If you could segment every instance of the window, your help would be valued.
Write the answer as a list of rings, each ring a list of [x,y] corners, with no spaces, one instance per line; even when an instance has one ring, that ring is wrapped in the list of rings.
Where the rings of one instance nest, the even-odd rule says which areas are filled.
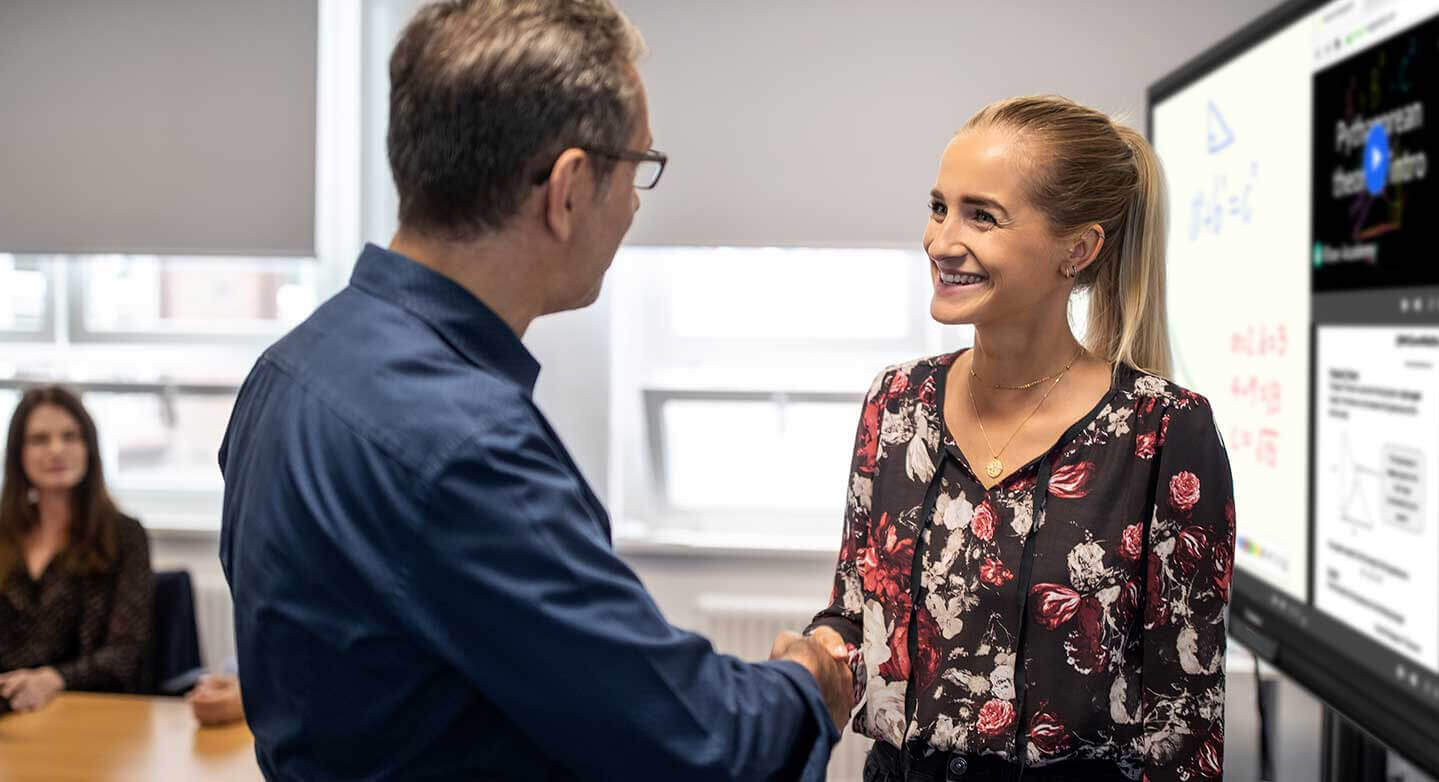
[[[660,414],[658,429],[662,436],[661,488],[670,505],[677,510],[712,511],[743,509],[800,512],[829,509],[848,466],[859,396],[847,394],[815,394],[795,396],[783,393],[738,395],[721,392],[701,392],[688,397],[651,391],[656,397],[647,406]],[[747,476],[742,487],[736,485],[731,475],[738,472]]]
[[[0,339],[44,339],[51,329],[51,314],[48,307],[50,284],[47,264],[41,260],[0,253]]]
[[[0,358],[0,412],[7,427],[22,388],[58,381],[79,392],[96,422],[108,482],[122,507],[152,526],[213,528],[218,522],[222,486],[216,456],[239,385],[263,348],[312,311],[319,296],[315,259],[188,258],[155,256],[39,256],[0,255],[0,273],[21,282],[9,291],[8,321],[0,321],[4,360]]]
[[[969,343],[968,329],[940,327],[929,318],[930,278],[926,256],[918,250],[831,248],[650,248],[623,248],[611,273],[612,296],[611,495],[619,536],[716,545],[835,545],[844,504],[851,452],[862,398],[873,378],[883,367]]]
[[[152,528],[213,530],[219,526],[222,486],[216,458],[237,390],[263,349],[313,310],[320,300],[343,285],[360,247],[359,237],[388,235],[383,226],[359,226],[363,193],[361,170],[383,165],[383,158],[361,160],[362,100],[383,109],[383,69],[356,69],[364,59],[363,11],[386,14],[398,26],[401,4],[380,0],[357,4],[324,0],[318,7],[315,258],[255,258],[136,255],[47,256],[0,253],[0,425],[8,426],[21,388],[58,381],[81,393],[97,424],[107,480],[121,507]],[[375,49],[387,56],[388,44]]]
[[[78,338],[96,340],[178,338],[233,339],[267,335],[300,322],[316,305],[316,267],[305,259],[260,259],[109,255],[92,257],[69,265],[76,304],[71,310],[71,333]]]

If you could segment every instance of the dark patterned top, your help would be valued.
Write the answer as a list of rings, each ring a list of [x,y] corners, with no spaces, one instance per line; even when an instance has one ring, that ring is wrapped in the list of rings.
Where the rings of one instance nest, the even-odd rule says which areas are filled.
[[[116,532],[117,558],[109,572],[81,575],[70,572],[61,564],[62,551],[34,581],[22,561],[0,587],[0,672],[53,665],[70,690],[133,692],[140,688],[143,656],[151,633],[152,592],[148,537],[138,521],[121,516]]]
[[[1229,463],[1206,399],[1157,377],[1120,365],[1108,394],[1046,453],[986,492],[949,434],[941,413],[946,371],[958,353],[891,368],[878,376],[865,401],[856,442],[844,533],[832,600],[814,623],[835,628],[852,646],[856,682],[864,682],[864,702],[854,718],[855,731],[892,745],[994,756],[1036,767],[1071,758],[1112,760],[1126,778],[1153,782],[1222,778],[1225,622],[1234,546],[1234,508]]]

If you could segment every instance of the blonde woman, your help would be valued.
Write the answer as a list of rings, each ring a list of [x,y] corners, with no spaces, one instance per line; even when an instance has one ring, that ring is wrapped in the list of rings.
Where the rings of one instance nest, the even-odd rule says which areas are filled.
[[[974,324],[974,348],[893,367],[880,374],[867,395],[857,435],[844,534],[832,601],[807,631],[829,647],[847,644],[866,697],[854,720],[856,730],[877,740],[864,770],[866,782],[913,779],[1078,780],[1202,780],[1222,778],[1225,624],[1234,540],[1234,512],[1229,464],[1206,399],[1165,379],[1171,365],[1164,311],[1165,198],[1160,163],[1140,134],[1089,108],[1058,97],[1026,97],[994,103],[977,113],[945,148],[930,200],[924,243],[933,280],[932,317],[945,324]],[[1084,344],[1073,335],[1066,312],[1075,289],[1089,291],[1090,311]]]

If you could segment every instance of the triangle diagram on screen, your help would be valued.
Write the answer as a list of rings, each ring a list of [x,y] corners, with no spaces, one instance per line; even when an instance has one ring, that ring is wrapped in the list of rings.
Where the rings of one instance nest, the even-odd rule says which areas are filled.
[[[1217,108],[1211,100],[1207,106],[1207,132],[1208,150],[1210,154],[1214,154],[1226,148],[1233,143],[1235,137]]]
[[[1379,474],[1370,468],[1356,463],[1351,442],[1346,431],[1341,438],[1338,470],[1343,499],[1340,516],[1346,523],[1371,529],[1375,523],[1374,508],[1379,489]]]

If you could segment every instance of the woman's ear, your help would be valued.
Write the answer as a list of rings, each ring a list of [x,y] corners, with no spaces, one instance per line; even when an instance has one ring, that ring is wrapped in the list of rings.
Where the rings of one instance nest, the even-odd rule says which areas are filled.
[[[1071,278],[1077,277],[1081,272],[1095,261],[1103,248],[1105,237],[1104,229],[1098,224],[1093,224],[1083,230],[1070,247],[1061,270],[1064,276]]]

